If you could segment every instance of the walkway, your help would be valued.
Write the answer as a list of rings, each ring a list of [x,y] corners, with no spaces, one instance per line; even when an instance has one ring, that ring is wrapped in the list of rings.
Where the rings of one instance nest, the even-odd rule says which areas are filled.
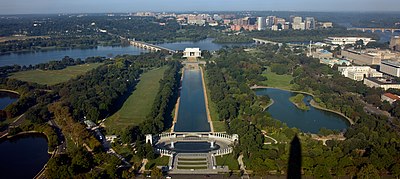
[[[274,144],[278,144],[278,141],[275,139],[267,135],[267,132],[265,130],[261,130],[261,131],[264,136],[265,137],[270,139],[274,141]],[[268,145],[273,144],[270,142],[267,142],[263,144]]]
[[[244,172],[242,177],[240,178],[244,179],[242,178],[250,179],[249,175],[246,170],[246,166],[244,164],[243,159],[243,155],[241,154],[238,158],[238,160],[237,158],[240,168],[240,170]]]

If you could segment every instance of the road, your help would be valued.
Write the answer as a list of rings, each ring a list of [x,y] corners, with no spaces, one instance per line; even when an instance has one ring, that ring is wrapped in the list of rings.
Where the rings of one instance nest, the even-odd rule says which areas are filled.
[[[57,151],[56,149],[57,154],[65,154],[67,151],[67,143],[63,134],[60,127],[57,124],[54,120],[50,120],[49,122],[48,120],[48,124],[54,128],[58,138],[58,140],[60,143],[57,147]]]

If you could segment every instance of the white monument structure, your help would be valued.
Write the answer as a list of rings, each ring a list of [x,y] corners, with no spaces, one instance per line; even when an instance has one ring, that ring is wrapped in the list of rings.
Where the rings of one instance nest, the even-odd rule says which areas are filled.
[[[200,58],[201,56],[201,52],[200,48],[185,48],[184,52],[183,53],[183,57],[186,58]]]

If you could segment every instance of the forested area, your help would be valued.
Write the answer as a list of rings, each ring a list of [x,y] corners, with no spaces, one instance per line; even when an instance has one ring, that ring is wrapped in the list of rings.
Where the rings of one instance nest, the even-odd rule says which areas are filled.
[[[253,41],[252,37],[251,37],[244,35],[240,34],[240,35],[229,34],[231,35],[219,34],[221,35],[217,35],[213,41],[215,43],[248,43],[252,43]]]
[[[364,112],[362,100],[381,91],[379,90],[368,88],[360,82],[356,82],[341,76],[337,71],[319,63],[318,60],[301,55],[296,55],[287,47],[283,47],[277,55],[274,50],[276,46],[259,46],[257,51],[251,53],[245,52],[241,49],[233,49],[226,51],[220,51],[217,58],[212,59],[216,63],[207,65],[207,70],[211,94],[215,93],[219,95],[211,96],[212,100],[218,104],[219,100],[230,99],[238,114],[223,118],[226,119],[229,133],[237,133],[240,137],[240,143],[235,150],[236,155],[242,152],[247,167],[260,175],[271,173],[283,173],[287,171],[289,147],[285,142],[289,142],[295,134],[299,135],[302,148],[302,172],[306,175],[312,175],[316,177],[351,176],[376,178],[380,175],[387,175],[400,176],[400,157],[396,154],[400,151],[400,146],[398,129],[389,122],[386,117],[371,115]],[[310,138],[308,134],[302,134],[298,129],[290,129],[285,125],[273,119],[266,113],[254,106],[257,100],[253,91],[248,87],[263,80],[252,76],[260,76],[262,68],[273,65],[277,69],[273,70],[294,76],[294,89],[310,92],[317,96],[315,100],[322,106],[339,111],[357,122],[351,126],[344,133],[346,141],[328,140],[326,146]],[[260,131],[261,129],[278,137],[281,143],[272,145],[263,145],[263,137]],[[216,98],[224,94],[220,99]]]

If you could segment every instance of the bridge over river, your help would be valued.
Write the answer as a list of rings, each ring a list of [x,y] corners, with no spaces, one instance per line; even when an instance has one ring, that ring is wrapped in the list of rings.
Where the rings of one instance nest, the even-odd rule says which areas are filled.
[[[377,31],[379,31],[383,33],[386,32],[391,32],[393,34],[395,32],[400,32],[400,29],[396,28],[347,28],[347,30],[356,30],[360,31],[365,32],[369,31],[373,33]]]
[[[134,46],[137,47],[145,49],[152,51],[167,51],[171,54],[176,53],[176,51],[171,49],[167,48],[152,44],[140,41],[130,40],[129,39],[129,43]]]

